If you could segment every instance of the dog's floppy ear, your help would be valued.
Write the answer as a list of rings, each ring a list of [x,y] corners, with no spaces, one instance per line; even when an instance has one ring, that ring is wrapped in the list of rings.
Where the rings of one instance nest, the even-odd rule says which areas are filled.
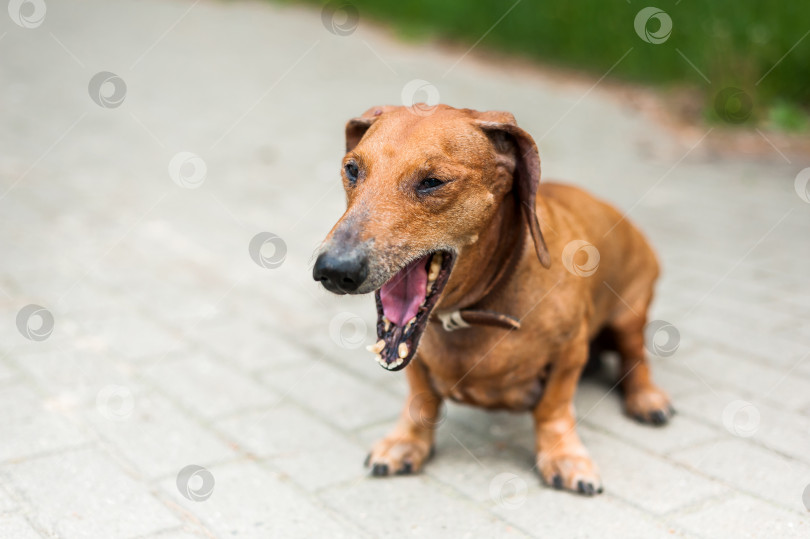
[[[372,107],[365,112],[359,117],[353,118],[347,122],[345,129],[346,153],[354,149],[371,126],[382,114],[389,112],[400,107],[391,106],[387,106]]]
[[[504,112],[485,112],[476,114],[477,122],[480,128],[491,137],[504,137],[512,140],[515,154],[515,168],[513,176],[513,188],[517,195],[522,214],[526,221],[535,246],[537,256],[543,266],[549,269],[551,259],[540,228],[536,212],[536,196],[539,184],[541,171],[539,153],[533,138],[525,131],[518,127],[512,114]]]

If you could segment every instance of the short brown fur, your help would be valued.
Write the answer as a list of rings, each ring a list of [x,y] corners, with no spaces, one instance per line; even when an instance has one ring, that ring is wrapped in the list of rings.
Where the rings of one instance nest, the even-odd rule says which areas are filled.
[[[480,326],[449,332],[434,321],[427,326],[415,358],[405,370],[411,391],[395,430],[374,445],[368,461],[377,473],[418,471],[431,453],[442,400],[447,398],[481,407],[531,411],[535,422],[537,466],[547,484],[588,494],[602,491],[597,469],[576,433],[573,396],[588,355],[589,343],[605,327],[612,332],[621,360],[621,385],[627,414],[646,422],[663,423],[673,413],[667,395],[652,383],[644,346],[644,329],[659,267],[654,253],[641,233],[615,209],[578,188],[554,183],[540,183],[534,207],[541,227],[534,234],[521,205],[514,202],[522,160],[535,146],[530,136],[518,128],[511,114],[439,107],[427,114],[402,107],[375,107],[347,125],[347,158],[362,163],[362,175],[356,186],[346,184],[348,208],[325,242],[350,233],[356,242],[371,242],[370,274],[363,293],[377,289],[407,261],[436,249],[454,249],[459,256],[435,312],[448,312],[485,301],[486,308],[519,318],[522,327],[516,331]],[[568,270],[561,257],[565,246],[583,239],[597,248],[601,259],[594,274],[584,277]],[[452,180],[433,196],[421,199],[413,193],[412,185],[426,174]],[[515,248],[520,251],[513,276],[493,292],[492,284]]]

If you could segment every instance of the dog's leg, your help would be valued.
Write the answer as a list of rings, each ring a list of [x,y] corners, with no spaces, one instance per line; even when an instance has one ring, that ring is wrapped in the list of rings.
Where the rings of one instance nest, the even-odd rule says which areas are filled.
[[[641,422],[657,425],[662,425],[666,423],[674,412],[667,394],[652,382],[648,360],[645,355],[644,338],[644,328],[646,324],[646,307],[643,316],[628,313],[624,318],[612,324],[621,360],[620,378],[624,393],[625,409],[627,414]]]
[[[396,427],[390,434],[376,443],[366,461],[366,467],[370,466],[372,475],[377,476],[385,476],[391,474],[407,474],[417,472],[432,453],[435,430],[441,421],[440,415],[442,400],[433,390],[427,377],[427,373],[417,354],[405,371],[410,385],[410,393]]]
[[[546,382],[543,396],[533,412],[536,431],[537,464],[543,480],[548,484],[560,489],[564,488],[588,495],[602,492],[601,482],[596,466],[591,459],[576,432],[573,404],[573,397],[583,368],[587,360],[588,344],[584,325],[575,340],[568,344],[554,362]]]

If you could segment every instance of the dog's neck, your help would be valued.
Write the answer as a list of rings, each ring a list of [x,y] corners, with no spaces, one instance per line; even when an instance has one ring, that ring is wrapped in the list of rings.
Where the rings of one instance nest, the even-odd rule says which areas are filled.
[[[511,193],[505,196],[493,218],[479,234],[477,241],[461,250],[448,286],[437,310],[450,311],[473,307],[485,307],[488,302],[509,279],[526,252],[525,245],[528,235],[528,228],[521,215],[514,197]]]

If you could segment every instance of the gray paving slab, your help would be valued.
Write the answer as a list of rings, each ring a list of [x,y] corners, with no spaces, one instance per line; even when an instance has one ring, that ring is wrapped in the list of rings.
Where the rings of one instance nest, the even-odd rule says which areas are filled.
[[[358,29],[343,37],[325,27],[317,7],[258,1],[86,0],[77,5],[49,1],[43,21],[24,29],[3,11],[0,24],[0,304],[0,537],[117,537],[328,536],[806,537],[810,520],[801,495],[810,483],[807,452],[810,404],[810,259],[806,247],[810,208],[793,187],[808,159],[712,154],[697,128],[691,137],[677,137],[597,80],[568,80],[554,73],[430,43],[402,42],[361,13]],[[375,340],[371,298],[335,297],[318,288],[310,277],[313,253],[344,207],[338,176],[344,122],[376,104],[401,104],[403,87],[415,79],[427,81],[448,105],[511,111],[539,143],[545,178],[572,181],[614,204],[647,233],[664,268],[650,316],[676,325],[681,342],[674,356],[652,359],[653,374],[681,412],[668,428],[652,429],[628,421],[610,378],[583,381],[574,400],[582,438],[602,470],[606,494],[587,500],[543,486],[534,470],[532,425],[528,415],[489,413],[451,404],[437,436],[437,453],[421,476],[376,481],[367,477],[361,463],[371,443],[391,429],[407,390],[403,375],[381,370],[362,346]],[[272,232],[284,240],[287,255],[279,267],[262,267],[249,256],[248,244],[260,232]],[[89,92],[91,78],[106,70],[126,83],[124,101],[114,107]],[[211,497],[195,502],[196,482],[181,494],[176,477],[189,465],[202,466],[215,479]],[[17,314],[32,303],[54,314],[53,332],[44,340],[31,340],[40,318],[18,329]],[[196,175],[179,177],[169,164],[183,154]]]

